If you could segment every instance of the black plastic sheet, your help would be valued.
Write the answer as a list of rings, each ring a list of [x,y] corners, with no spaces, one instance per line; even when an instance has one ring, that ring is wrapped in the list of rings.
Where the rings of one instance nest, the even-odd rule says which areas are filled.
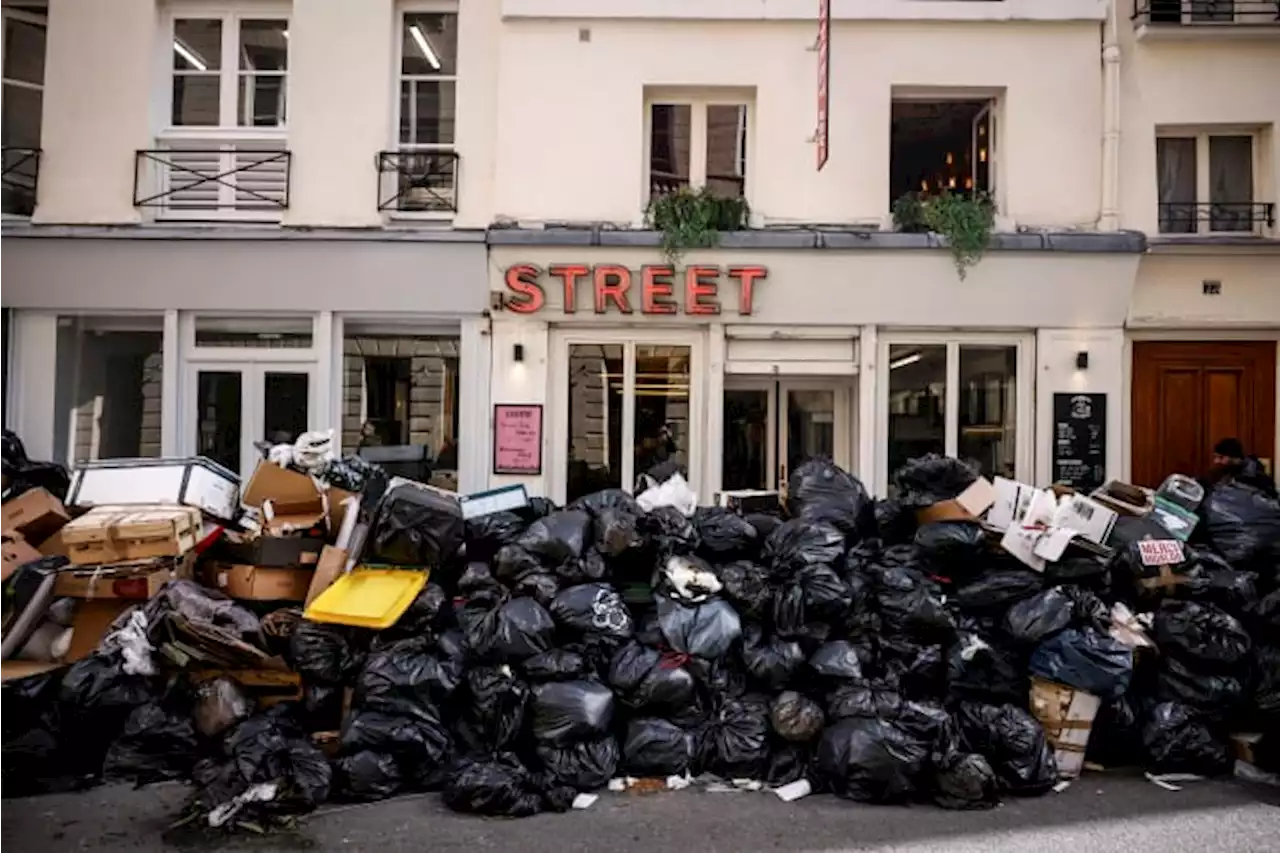
[[[998,775],[1001,789],[1017,795],[1032,795],[1045,793],[1058,782],[1058,770],[1055,758],[1039,722],[1027,711],[1015,705],[991,705],[964,701],[958,705],[955,715],[963,745],[969,751],[983,755]]]

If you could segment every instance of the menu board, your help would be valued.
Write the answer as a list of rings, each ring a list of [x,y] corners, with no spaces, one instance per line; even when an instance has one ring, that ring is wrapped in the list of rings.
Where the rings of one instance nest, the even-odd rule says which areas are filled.
[[[542,427],[543,407],[537,404],[496,404],[494,408],[494,444],[493,473],[501,475],[540,475],[542,471]]]
[[[1106,393],[1054,393],[1053,398],[1054,425],[1053,430],[1052,473],[1053,481],[1087,493],[1103,485],[1106,479],[1107,427]]]

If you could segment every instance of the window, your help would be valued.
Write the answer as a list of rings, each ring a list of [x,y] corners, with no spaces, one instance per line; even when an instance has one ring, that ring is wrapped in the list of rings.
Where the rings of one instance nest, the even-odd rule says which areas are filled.
[[[1256,202],[1254,192],[1254,138],[1252,134],[1189,133],[1184,135],[1161,135],[1156,140],[1158,195],[1158,230],[1163,234],[1242,233],[1253,232],[1270,221],[1272,206]]]
[[[908,195],[917,194],[927,196],[945,192],[969,194],[978,193],[994,199],[996,184],[996,124],[995,101],[991,99],[959,100],[894,99],[891,109],[890,151],[890,204]]]
[[[892,483],[893,473],[913,458],[932,453],[956,456],[976,462],[985,476],[1016,477],[1031,464],[1018,440],[1029,430],[1029,373],[1018,369],[1023,347],[1017,342],[929,339],[888,343],[881,359],[889,367],[884,409],[887,441],[883,451],[885,483]]]
[[[382,189],[383,195],[388,197],[379,207],[400,212],[442,213],[456,211],[457,164],[456,139],[456,110],[458,14],[450,12],[406,12],[401,21],[397,135],[397,151],[383,154],[379,171],[394,179],[394,186]]]
[[[228,127],[283,128],[286,122],[285,110],[288,49],[288,22],[284,19],[228,18],[178,18],[173,21],[171,106],[170,120],[173,127]]]
[[[649,105],[649,195],[660,195],[688,187],[706,187],[720,197],[746,197],[748,126],[748,105],[744,103],[718,100],[656,101]]]
[[[4,107],[1,124],[3,140],[3,213],[28,217],[33,212],[39,161],[46,29],[46,18],[42,8],[27,10],[5,6],[3,10],[3,92],[0,101]]]

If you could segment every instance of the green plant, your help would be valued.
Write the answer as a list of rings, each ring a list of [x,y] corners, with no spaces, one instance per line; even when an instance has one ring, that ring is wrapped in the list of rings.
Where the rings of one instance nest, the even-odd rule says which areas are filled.
[[[989,199],[977,194],[970,196],[944,192],[923,202],[923,220],[930,230],[946,238],[960,279],[965,280],[968,269],[979,261],[990,243],[994,218],[994,209]]]
[[[705,187],[694,189],[683,187],[674,192],[656,195],[650,200],[646,213],[646,219],[650,227],[662,232],[662,246],[664,254],[670,263],[675,264],[683,253],[689,249],[713,247],[716,243],[720,232],[739,230],[746,226],[750,208],[744,198],[719,197]]]
[[[895,226],[899,231],[907,233],[921,233],[929,230],[924,218],[924,200],[920,194],[912,192],[903,195],[893,202],[892,209],[892,214]]]

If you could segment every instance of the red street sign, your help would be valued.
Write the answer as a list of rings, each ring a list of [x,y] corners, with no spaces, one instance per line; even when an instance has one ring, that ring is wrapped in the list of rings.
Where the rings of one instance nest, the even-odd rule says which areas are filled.
[[[818,84],[816,141],[817,145],[817,168],[820,172],[828,160],[829,148],[828,142],[829,80],[830,75],[829,60],[830,20],[831,5],[830,0],[819,0],[820,12],[817,47],[818,55]]]

